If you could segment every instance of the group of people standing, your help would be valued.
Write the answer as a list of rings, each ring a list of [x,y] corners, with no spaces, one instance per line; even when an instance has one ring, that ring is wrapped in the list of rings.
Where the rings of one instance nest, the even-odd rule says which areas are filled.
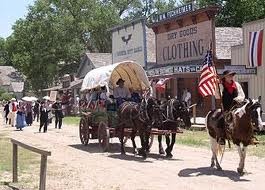
[[[52,117],[52,112],[54,112],[55,118],[55,128],[57,128],[61,129],[62,125],[63,112],[62,111],[62,105],[58,98],[53,104],[51,102],[45,101],[40,102],[40,101],[33,102],[19,101],[19,102],[14,98],[13,98],[8,102],[6,103],[4,107],[4,111],[5,123],[12,126],[12,127],[16,127],[19,130],[23,130],[23,128],[27,126],[31,126],[33,122],[35,120],[40,123],[39,131],[40,133],[43,127],[43,132],[47,132],[47,128],[50,123],[51,123]]]
[[[17,102],[18,101],[14,98],[13,98],[8,102],[6,103],[4,107],[5,119],[5,123],[11,125],[11,126],[21,130],[26,126],[31,126],[33,122],[33,118],[32,103],[30,102],[21,102],[23,101]]]

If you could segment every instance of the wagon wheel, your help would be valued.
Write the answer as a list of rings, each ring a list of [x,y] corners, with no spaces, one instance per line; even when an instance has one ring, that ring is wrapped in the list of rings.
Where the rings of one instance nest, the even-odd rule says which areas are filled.
[[[100,122],[98,128],[98,135],[99,145],[103,152],[105,152],[109,150],[109,142],[110,134],[109,129],[106,123],[102,122]]]
[[[79,133],[80,139],[82,144],[87,145],[89,141],[89,128],[88,124],[86,120],[86,118],[82,117],[79,124]]]
[[[153,134],[152,134],[150,134],[149,139],[149,145],[148,143],[149,148],[150,150],[153,144],[154,136]]]

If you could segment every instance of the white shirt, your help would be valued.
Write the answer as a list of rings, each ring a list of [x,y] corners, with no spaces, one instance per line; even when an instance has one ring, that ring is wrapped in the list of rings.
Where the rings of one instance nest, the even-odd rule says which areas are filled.
[[[131,95],[129,91],[126,87],[120,88],[122,87],[117,87],[113,90],[113,94],[114,98],[131,98]]]

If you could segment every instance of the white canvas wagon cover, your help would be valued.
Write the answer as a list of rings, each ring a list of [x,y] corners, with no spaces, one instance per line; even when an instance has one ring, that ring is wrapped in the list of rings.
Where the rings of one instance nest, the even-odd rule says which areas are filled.
[[[116,83],[120,77],[121,78],[125,81],[125,87],[126,87],[132,90],[137,91],[147,90],[150,86],[148,78],[145,71],[142,67],[142,66],[134,62],[130,61],[123,61],[125,62],[116,63],[111,65],[105,66],[95,69],[94,69],[87,73],[84,79],[82,84],[81,91],[84,91],[93,89],[99,87],[106,86],[109,90],[113,91],[113,87],[116,87]]]

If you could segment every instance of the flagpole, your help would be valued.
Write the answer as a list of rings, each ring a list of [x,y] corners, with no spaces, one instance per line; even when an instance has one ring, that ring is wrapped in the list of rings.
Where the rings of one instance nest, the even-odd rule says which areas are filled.
[[[222,97],[220,96],[222,96],[220,88],[219,84],[220,86],[220,82],[219,81],[220,81],[217,71],[216,67],[214,63],[214,58],[215,52],[213,52],[212,45],[212,40],[209,45],[210,46],[209,50],[210,49],[211,52],[212,50],[212,63],[214,70],[216,77],[217,75],[218,81],[216,79],[216,83],[218,83],[216,85],[218,89],[218,93],[220,98],[220,101]],[[221,110],[223,111],[224,110],[223,107],[222,100],[221,102]],[[215,98],[216,100],[216,96],[215,94]]]

